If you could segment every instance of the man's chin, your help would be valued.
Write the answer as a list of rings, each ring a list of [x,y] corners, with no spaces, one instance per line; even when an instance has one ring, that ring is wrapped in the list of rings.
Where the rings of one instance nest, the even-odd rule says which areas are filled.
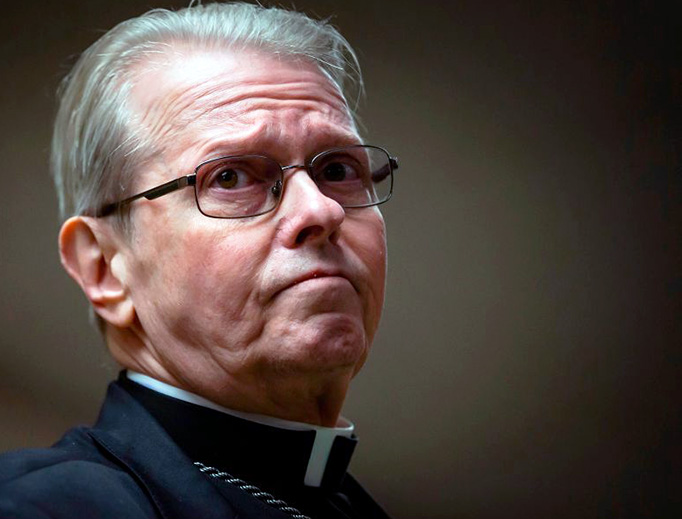
[[[272,358],[278,358],[282,368],[286,368],[310,372],[348,371],[352,374],[356,373],[364,362],[368,352],[368,342],[363,328],[359,326],[357,320],[342,319],[331,317],[329,322],[315,326],[310,323],[303,323],[295,334],[291,334],[287,337],[280,337],[278,351],[271,351]]]

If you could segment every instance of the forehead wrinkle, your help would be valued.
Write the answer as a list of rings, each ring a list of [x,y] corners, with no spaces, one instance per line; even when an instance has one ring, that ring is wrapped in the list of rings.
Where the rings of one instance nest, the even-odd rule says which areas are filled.
[[[327,80],[316,73],[302,72],[303,76],[315,74],[314,79],[304,78],[278,83],[263,83],[260,78],[243,77],[243,74],[234,74],[226,77],[224,73],[205,82],[180,85],[158,98],[145,110],[143,121],[149,132],[160,137],[174,129],[181,128],[218,110],[225,110],[224,116],[233,117],[243,115],[251,109],[252,105],[259,104],[265,108],[284,106],[289,102],[299,104],[302,108],[315,109],[330,117],[335,114],[343,114],[343,118],[352,119],[349,108],[337,88]]]
[[[200,117],[215,107],[242,101],[247,97],[259,97],[256,92],[261,88],[269,96],[280,98],[312,95],[341,112],[347,112],[352,122],[352,113],[338,87],[315,62],[304,59],[284,59],[280,56],[262,55],[258,49],[222,50],[209,49],[179,42],[170,42],[152,55],[145,54],[146,58],[135,65],[135,83],[143,89],[138,115],[150,132],[160,134],[176,125],[183,126],[190,120]],[[283,66],[283,70],[273,78],[272,70]]]
[[[328,96],[321,92],[310,95],[310,91],[305,89],[305,82],[268,85],[243,83],[227,89],[217,85],[208,87],[201,85],[189,89],[172,100],[165,113],[170,126],[186,127],[189,123],[206,118],[211,119],[215,117],[226,118],[237,118],[247,116],[259,110],[274,110],[278,108],[299,108],[303,111],[316,111],[334,119],[346,118],[351,119],[346,105],[342,98],[334,98],[335,103],[330,105]]]

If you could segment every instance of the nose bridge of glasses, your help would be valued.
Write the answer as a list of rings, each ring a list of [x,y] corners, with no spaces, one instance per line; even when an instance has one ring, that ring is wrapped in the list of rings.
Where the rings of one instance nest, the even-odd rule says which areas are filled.
[[[325,196],[329,196],[323,192],[318,184],[313,171],[312,167],[308,164],[292,164],[294,165],[280,166],[283,174],[287,171],[292,170],[296,170],[300,169],[304,170],[312,181],[316,186],[318,191]],[[283,188],[281,184],[277,194],[280,195]],[[286,184],[286,180],[283,178],[283,184]]]
[[[310,172],[308,166],[304,164],[292,164],[294,165],[282,166],[281,167],[282,172],[285,172],[292,169],[305,169],[310,175]]]
[[[316,183],[316,180],[312,169],[309,164],[291,164],[293,165],[280,166],[282,171],[283,176],[288,171],[301,169],[305,171],[312,180]],[[287,183],[286,182],[283,178],[283,182]]]

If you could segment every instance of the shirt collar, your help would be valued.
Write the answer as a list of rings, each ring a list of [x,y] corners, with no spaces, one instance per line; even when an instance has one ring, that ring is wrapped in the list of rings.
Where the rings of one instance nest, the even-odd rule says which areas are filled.
[[[336,427],[326,427],[286,420],[270,416],[233,410],[219,405],[194,393],[181,389],[140,373],[129,370],[125,373],[128,379],[153,391],[175,399],[223,413],[233,417],[267,426],[290,431],[303,431],[314,432],[314,438],[305,473],[304,482],[305,486],[316,487],[321,486],[335,441],[339,437],[343,438],[354,439],[354,425],[344,418],[340,418]]]

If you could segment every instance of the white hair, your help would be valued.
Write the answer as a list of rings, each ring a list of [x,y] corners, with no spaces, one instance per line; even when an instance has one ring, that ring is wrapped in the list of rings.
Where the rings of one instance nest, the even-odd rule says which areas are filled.
[[[134,171],[160,151],[160,143],[134,125],[135,116],[127,100],[135,80],[134,65],[174,43],[186,43],[202,48],[236,49],[251,48],[269,54],[310,60],[336,85],[346,101],[354,100],[349,109],[352,115],[363,88],[359,65],[354,51],[342,35],[327,22],[314,20],[301,13],[245,3],[213,3],[206,5],[196,5],[176,11],[157,9],[118,24],[84,52],[63,82],[59,92],[60,104],[55,123],[51,155],[51,169],[57,191],[62,218],[82,214],[91,214],[95,208],[129,195]],[[125,225],[125,214],[115,218],[119,224]]]

